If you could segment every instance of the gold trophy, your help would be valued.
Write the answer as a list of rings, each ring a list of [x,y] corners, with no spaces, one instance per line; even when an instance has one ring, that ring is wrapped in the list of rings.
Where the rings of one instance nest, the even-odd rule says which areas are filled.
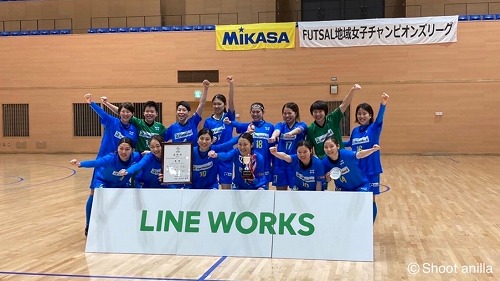
[[[251,156],[249,155],[241,157],[243,158],[244,168],[242,172],[242,178],[245,180],[253,180],[254,178],[253,172],[250,168],[249,166],[251,161]]]

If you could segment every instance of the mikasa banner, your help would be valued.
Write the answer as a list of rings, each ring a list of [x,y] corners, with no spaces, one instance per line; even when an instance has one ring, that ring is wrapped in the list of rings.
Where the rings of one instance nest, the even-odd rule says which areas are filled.
[[[216,40],[217,50],[225,50],[229,51],[242,50],[269,49],[295,48],[295,23],[273,23],[257,24],[235,25],[216,25]]]
[[[86,248],[86,252],[126,253],[193,255],[263,257],[362,261],[373,261],[373,238],[372,193],[354,192],[324,192],[296,191],[290,192],[223,190],[172,190],[150,189],[101,189],[95,189],[89,233]]]
[[[444,16],[440,17],[397,18],[357,20],[329,21],[307,22],[298,22],[299,32],[300,47],[347,47],[360,46],[383,45],[433,44],[442,43],[457,42],[457,34],[458,16]]]

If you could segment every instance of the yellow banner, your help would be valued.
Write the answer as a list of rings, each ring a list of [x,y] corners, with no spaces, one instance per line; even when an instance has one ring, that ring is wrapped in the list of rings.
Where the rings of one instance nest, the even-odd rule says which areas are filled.
[[[270,49],[295,48],[295,22],[288,23],[272,23],[256,24],[234,25],[216,25],[216,40],[217,50],[224,50],[228,51],[243,50]]]

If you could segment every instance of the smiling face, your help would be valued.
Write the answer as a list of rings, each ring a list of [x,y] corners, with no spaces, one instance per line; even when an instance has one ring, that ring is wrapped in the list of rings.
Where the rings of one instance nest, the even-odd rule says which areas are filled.
[[[287,125],[292,125],[295,123],[296,119],[296,112],[289,108],[285,107],[282,112],[283,119],[285,123],[289,124]]]
[[[156,156],[154,157],[161,158],[162,151],[162,147],[160,142],[156,139],[151,139],[149,143],[149,148],[151,152]]]
[[[204,152],[209,150],[212,143],[212,139],[209,133],[207,133],[198,136],[198,142],[197,140],[198,146],[200,151]]]
[[[308,146],[302,145],[297,148],[297,155],[299,159],[302,163],[306,165],[309,164],[310,160],[311,160],[312,150],[307,147]]]
[[[151,124],[153,123],[158,114],[155,108],[155,107],[150,106],[146,106],[144,110],[144,118],[146,122],[146,123]]]
[[[326,115],[324,110],[318,110],[316,109],[312,111],[312,115],[314,119],[316,122],[321,124],[322,123],[325,121],[325,117]]]
[[[251,150],[253,146],[253,142],[252,144],[248,139],[240,137],[238,141],[238,149],[239,151],[242,156],[246,156],[251,154]]]
[[[263,120],[263,118],[264,112],[259,108],[252,108],[250,112],[251,117],[254,122],[259,122]]]
[[[122,161],[128,161],[133,151],[133,148],[127,143],[120,143],[117,150],[119,156]]]
[[[185,123],[188,118],[189,114],[189,113],[188,109],[184,106],[183,105],[179,105],[177,108],[177,116],[179,123],[183,124],[184,123]]]
[[[225,103],[220,99],[216,98],[214,98],[212,102],[212,105],[214,110],[214,114],[217,116],[223,115],[225,107]]]
[[[127,124],[128,124],[133,116],[133,113],[129,110],[125,108],[121,108],[120,112],[119,113],[120,119],[122,123]]]
[[[361,108],[357,111],[356,115],[356,119],[360,125],[365,125],[369,124],[372,117],[369,112]]]
[[[329,138],[327,138],[324,143],[324,150],[327,156],[334,160],[338,159],[338,153],[339,147],[333,139]]]

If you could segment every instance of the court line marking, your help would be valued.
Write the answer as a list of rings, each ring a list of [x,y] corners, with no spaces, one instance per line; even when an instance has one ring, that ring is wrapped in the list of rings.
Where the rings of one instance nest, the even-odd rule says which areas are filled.
[[[198,280],[199,281],[205,281],[208,276],[224,261],[227,257],[228,256],[222,256],[219,260],[210,267]]]
[[[73,176],[77,173],[75,169],[70,168],[63,166],[46,164],[34,163],[22,163],[24,164],[28,164],[41,165],[54,167],[61,168],[68,170],[70,170],[72,173],[68,175],[61,178],[45,182],[32,184],[30,185],[22,186],[15,188],[10,188],[10,190],[17,189],[25,188],[30,187],[36,186],[44,184],[50,184],[59,181],[69,178]],[[7,185],[11,185],[19,183],[20,181],[13,183]],[[14,176],[10,176],[10,177],[14,177],[21,178],[21,177]],[[0,187],[2,186],[1,184]]]
[[[86,278],[90,279],[94,278],[111,279],[136,280],[159,280],[170,281],[174,280],[189,281],[193,281],[204,280],[206,279],[188,279],[184,278],[164,277],[145,277],[123,276],[99,275],[72,274],[56,273],[48,273],[26,272],[18,272],[0,271],[0,275],[10,275],[33,276],[57,277],[64,278]],[[214,265],[218,265],[217,263]]]
[[[387,192],[391,190],[390,186],[386,185],[382,185],[382,184],[379,186],[386,187],[386,189],[382,191],[380,191],[380,194]]]

